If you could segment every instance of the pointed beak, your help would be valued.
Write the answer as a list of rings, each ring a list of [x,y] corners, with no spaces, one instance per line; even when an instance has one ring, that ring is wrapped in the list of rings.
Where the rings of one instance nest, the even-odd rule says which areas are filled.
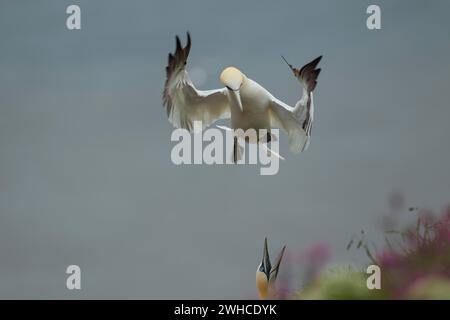
[[[239,89],[235,90],[228,88],[229,96],[232,104],[233,104],[238,107],[242,112],[243,110],[242,102],[241,100],[240,93]]]
[[[274,282],[276,280],[281,262],[286,248],[286,246],[284,246],[281,251],[276,260],[274,267],[271,271],[270,274],[270,279],[269,277],[270,282]]]
[[[263,268],[268,280],[269,280],[270,276],[271,266],[271,264],[269,256],[267,242],[267,238],[265,238],[264,245],[263,253],[262,264]]]

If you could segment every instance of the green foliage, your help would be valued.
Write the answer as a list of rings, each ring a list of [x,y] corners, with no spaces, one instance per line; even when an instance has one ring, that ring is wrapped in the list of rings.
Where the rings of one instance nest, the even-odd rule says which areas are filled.
[[[377,290],[369,290],[366,285],[367,276],[364,272],[356,270],[350,267],[341,267],[330,269],[322,274],[312,282],[313,283],[304,290],[294,295],[296,299],[328,300],[356,300],[379,299],[383,297],[381,292]]]

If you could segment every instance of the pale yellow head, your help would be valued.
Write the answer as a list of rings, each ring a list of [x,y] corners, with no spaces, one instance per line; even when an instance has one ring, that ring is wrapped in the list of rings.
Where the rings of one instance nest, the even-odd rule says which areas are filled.
[[[282,258],[285,250],[285,245],[282,249],[276,260],[275,264],[272,268],[268,252],[267,237],[264,242],[263,256],[262,261],[258,267],[256,274],[256,285],[260,299],[272,299],[276,297],[275,283],[278,273]]]
[[[228,90],[228,96],[231,104],[237,108],[241,111],[243,111],[243,107],[240,95],[240,90],[245,79],[245,75],[241,71],[234,67],[226,67],[222,72],[220,76],[220,80],[222,83]]]
[[[244,76],[241,71],[234,67],[226,67],[222,72],[220,76],[220,80],[224,86],[225,85],[229,90],[235,91],[239,90],[244,80]]]
[[[269,289],[269,282],[267,277],[266,274],[258,269],[256,272],[256,286],[258,293],[260,299],[268,299],[271,297],[271,293]]]

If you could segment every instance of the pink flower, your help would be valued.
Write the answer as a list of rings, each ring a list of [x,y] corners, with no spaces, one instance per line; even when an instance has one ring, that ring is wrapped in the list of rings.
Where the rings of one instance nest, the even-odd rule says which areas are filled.
[[[386,268],[398,266],[400,262],[397,254],[391,251],[385,250],[384,251],[377,255],[376,259],[382,266],[383,267],[388,267]]]
[[[444,223],[438,227],[437,234],[437,240],[441,242],[439,243],[442,244],[450,243],[450,228],[448,224]]]

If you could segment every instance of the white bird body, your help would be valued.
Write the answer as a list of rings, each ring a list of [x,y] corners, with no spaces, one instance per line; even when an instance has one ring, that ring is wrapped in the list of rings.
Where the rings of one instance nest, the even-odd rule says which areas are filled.
[[[239,90],[242,103],[242,111],[235,105],[231,103],[231,127],[234,129],[241,129],[245,131],[249,129],[254,129],[257,131],[260,129],[264,129],[271,130],[271,125],[269,109],[271,98],[271,94],[264,88],[255,81],[246,77]]]
[[[304,87],[301,99],[292,107],[274,97],[269,91],[234,67],[225,68],[219,77],[225,88],[204,91],[196,89],[185,68],[191,45],[189,32],[187,46],[182,49],[180,40],[176,36],[176,49],[175,54],[169,54],[169,61],[166,69],[167,77],[163,98],[169,120],[176,128],[183,128],[193,131],[193,121],[202,121],[203,127],[209,126],[217,120],[230,118],[232,130],[242,129],[236,136],[244,137],[246,142],[253,143],[266,143],[277,138],[270,133],[270,128],[280,128],[287,132],[291,151],[297,153],[306,150],[309,145],[314,109],[312,92],[317,84],[317,78],[321,70],[315,68],[322,58],[319,57],[298,70],[288,64],[296,77]],[[268,134],[264,137],[259,137],[260,129],[266,129]],[[237,147],[235,148],[233,158],[235,162],[239,159]],[[245,131],[253,128],[255,135]],[[235,140],[235,146],[239,143]]]

